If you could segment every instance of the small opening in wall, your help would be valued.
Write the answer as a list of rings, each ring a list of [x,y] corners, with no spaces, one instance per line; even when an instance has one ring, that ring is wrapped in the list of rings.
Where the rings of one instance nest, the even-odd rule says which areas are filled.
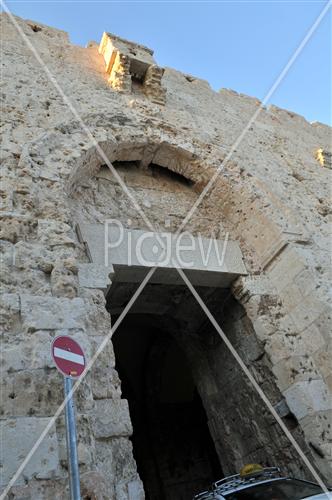
[[[137,93],[142,93],[144,84],[145,74],[146,76],[147,67],[145,64],[141,64],[140,62],[135,59],[132,59],[130,65],[130,69],[129,69],[131,77],[132,85],[132,92]]]
[[[190,75],[185,75],[185,79],[189,82],[191,83],[195,81],[196,79],[196,78]]]
[[[193,186],[194,182],[183,175],[173,171],[167,168],[151,163],[149,167],[151,170],[153,176],[158,177],[166,177],[171,180],[182,184],[183,185],[189,186]]]
[[[42,28],[37,25],[30,25],[30,26],[32,30],[32,31],[37,32],[42,31]]]
[[[114,168],[119,170],[124,169],[129,170],[127,169],[132,169],[139,168],[140,161],[113,161],[112,164]],[[105,167],[106,167],[106,165],[102,166]]]
[[[289,412],[284,418],[284,420],[289,430],[291,430],[295,429],[298,425],[298,421],[295,416],[292,412]]]
[[[132,84],[132,92],[138,94],[142,94],[143,90],[143,88],[144,78],[133,74],[131,78]]]

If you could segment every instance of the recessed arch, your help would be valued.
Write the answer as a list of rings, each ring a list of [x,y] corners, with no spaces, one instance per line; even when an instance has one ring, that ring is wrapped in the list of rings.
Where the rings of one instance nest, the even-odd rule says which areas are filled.
[[[296,414],[298,401],[305,389],[307,381],[292,372],[293,356],[298,356],[296,346],[301,345],[300,361],[324,395],[326,388],[320,368],[313,370],[311,357],[304,354],[306,329],[292,319],[280,282],[276,277],[277,272],[283,273],[285,286],[292,285],[293,269],[299,274],[307,272],[309,262],[312,257],[311,241],[307,234],[303,223],[279,201],[277,196],[271,196],[266,186],[254,175],[248,180],[242,166],[233,161],[225,164],[208,198],[207,207],[213,215],[221,218],[231,237],[240,243],[249,275],[233,284],[233,293],[247,311],[258,337],[264,340],[266,353],[270,357],[278,386]],[[198,192],[207,184],[224,158],[218,145],[188,144],[185,133],[171,129],[165,130],[162,122],[156,119],[153,123],[146,123],[102,115],[88,115],[90,129],[97,143],[111,161],[140,161],[158,155],[158,165],[184,175],[193,181]],[[81,129],[80,123],[70,122],[59,126],[26,146],[21,155],[19,165],[30,178],[37,193],[39,185],[43,186],[40,202],[51,204],[53,195],[55,204],[61,203],[69,207],[65,218],[73,230],[77,221],[70,218],[70,201],[79,186],[95,176],[103,162],[96,147]],[[312,430],[304,418],[300,424],[303,428],[307,442],[311,441]],[[43,198],[44,183],[56,186],[48,195],[47,200]],[[315,455],[314,460],[325,468],[325,460]],[[289,267],[289,263],[293,263],[290,273],[279,271]],[[58,166],[57,158],[61,158],[61,170]],[[299,341],[288,342],[290,336]],[[36,214],[39,219],[42,213],[36,209]],[[326,309],[320,309],[321,316],[326,313]],[[288,376],[285,384],[284,372]]]

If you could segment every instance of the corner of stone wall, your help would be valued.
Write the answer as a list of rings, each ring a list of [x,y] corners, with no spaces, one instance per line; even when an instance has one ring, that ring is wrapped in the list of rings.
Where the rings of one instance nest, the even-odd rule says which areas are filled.
[[[265,350],[272,364],[272,370],[276,378],[276,382],[285,399],[290,410],[297,420],[304,433],[305,439],[318,469],[327,479],[331,472],[332,457],[330,453],[331,429],[329,422],[332,417],[332,395],[330,364],[331,338],[327,330],[328,319],[331,315],[331,311],[324,297],[320,292],[315,272],[305,258],[302,250],[297,252],[297,245],[289,244],[269,264],[262,275],[239,278],[233,285],[233,293],[246,310],[251,320],[257,336],[265,344]]]

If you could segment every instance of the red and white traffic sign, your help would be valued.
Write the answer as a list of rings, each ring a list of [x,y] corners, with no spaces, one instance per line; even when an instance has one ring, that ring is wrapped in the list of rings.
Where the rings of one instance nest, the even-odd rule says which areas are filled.
[[[73,378],[79,377],[84,372],[86,365],[86,361],[84,353],[79,344],[69,336],[58,336],[53,341],[51,350],[53,359],[58,370],[65,376]]]

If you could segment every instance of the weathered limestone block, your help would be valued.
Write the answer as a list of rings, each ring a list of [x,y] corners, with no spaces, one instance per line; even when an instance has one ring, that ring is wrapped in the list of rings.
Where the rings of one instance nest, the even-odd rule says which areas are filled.
[[[132,445],[130,441],[123,437],[119,437],[108,440],[96,440],[96,454],[98,458],[98,470],[102,472],[105,478],[108,482],[109,491],[114,490],[116,500],[139,500],[144,499],[143,492],[143,486],[138,476],[135,462],[132,453]],[[112,470],[112,475],[109,474],[109,470]],[[137,498],[132,494],[137,493]]]
[[[50,368],[53,367],[53,363],[50,357],[50,348],[53,338],[51,331],[36,331],[33,335],[27,336],[26,335],[22,336],[19,335],[10,341],[3,345],[3,356],[1,366],[4,371],[11,372],[22,370],[43,368],[46,367]]]
[[[81,484],[81,494],[83,499],[88,498],[91,500],[109,500],[113,497],[108,489],[105,479],[102,474],[96,471],[92,471],[81,474],[80,480]]]
[[[311,450],[315,458],[315,462],[318,464],[320,472],[327,478],[331,478],[332,468],[332,459],[331,455],[332,441],[331,426],[332,414],[332,410],[318,412],[314,415],[308,415],[299,421],[300,424],[306,436]]]
[[[113,266],[106,267],[100,264],[86,263],[79,263],[78,266],[78,274],[79,284],[81,287],[90,288],[100,289],[106,292],[110,285],[111,285],[111,281],[110,277],[114,274]]]
[[[292,283],[296,276],[301,274],[307,267],[306,263],[298,252],[289,244],[286,249],[272,262],[271,266],[268,271],[268,277],[272,282],[276,289],[280,292],[287,286]]]
[[[118,482],[115,488],[117,500],[144,500],[145,498],[144,490],[142,482],[138,479],[125,483]]]
[[[309,295],[304,298],[295,308],[290,311],[290,314],[299,331],[303,330],[308,327],[322,314],[328,309],[327,305],[325,300],[320,297],[317,293],[316,295]]]
[[[89,469],[95,461],[96,458],[95,453],[95,443],[91,427],[91,419],[86,413],[88,409],[82,400],[84,397],[86,391],[82,391],[79,389],[75,394],[76,412],[77,442],[78,460],[82,472]],[[65,419],[64,415],[61,415],[57,420],[56,424],[59,446],[59,455],[61,466],[67,469],[68,465]]]
[[[297,382],[287,389],[284,393],[287,402],[290,409],[299,420],[308,415],[313,414],[316,412],[324,411],[332,409],[332,401],[327,387],[322,379],[316,379],[305,381]]]
[[[29,243],[22,241],[20,241],[14,245],[14,254],[13,263],[18,269],[23,270],[34,268],[40,269],[42,271],[47,274],[50,274],[53,268],[55,259],[54,255],[51,251],[46,249],[45,246],[37,243]]]
[[[100,359],[100,355],[91,370],[92,386],[92,390],[93,396],[95,400],[100,399],[115,399],[121,397],[121,383],[117,372],[112,366],[114,363],[113,356],[107,360],[107,363],[103,363]]]
[[[5,265],[9,266],[13,265],[14,261],[14,245],[10,242],[4,240],[0,240],[0,265]]]
[[[271,316],[264,316],[266,315],[258,317],[253,322],[253,326],[257,336],[260,341],[266,341],[267,337],[271,335],[276,332],[277,326],[275,322]]]
[[[28,454],[38,438],[50,421],[50,418],[30,418],[9,419],[0,421],[2,443],[6,443],[6,448],[11,453],[5,453],[2,457],[2,472],[1,476],[2,486],[6,485],[10,480]],[[54,426],[53,425],[45,438],[41,443],[38,452],[33,455],[25,468],[23,473],[18,479],[16,484],[24,484],[26,478],[28,480],[34,477],[40,479],[54,479],[58,477],[60,473],[59,462],[57,438]]]
[[[71,227],[66,223],[50,219],[51,220],[38,220],[38,237],[40,242],[46,245],[51,246],[66,245],[75,247],[75,236],[73,231]]]
[[[58,500],[63,500],[66,496],[66,486],[68,482],[67,478],[62,479],[58,477],[55,481],[36,479],[32,477],[27,484],[22,485],[11,488],[10,495],[11,500],[20,500],[24,499],[31,500],[43,500],[47,499]]]
[[[332,352],[332,340],[328,343],[323,345],[322,348],[316,350],[313,355],[315,362],[316,367],[319,371],[326,381],[332,376],[331,362]]]
[[[282,304],[278,294],[277,290],[266,274],[258,276],[250,276],[238,278],[232,287],[233,292],[235,296],[243,305],[247,313],[251,320],[257,336],[262,342],[274,343],[273,335],[282,329],[280,322],[282,318],[281,309]]]
[[[296,350],[294,355],[288,357],[280,360],[273,365],[272,370],[277,378],[279,387],[281,391],[284,391],[290,387],[295,383],[303,381],[308,381],[321,378],[320,372],[313,362],[313,358],[307,355],[296,355]]]
[[[307,358],[311,357],[317,351],[324,349],[326,346],[324,339],[317,328],[313,325],[312,325],[301,332],[296,331],[295,323],[292,329],[292,322],[287,325],[286,321],[280,321],[281,325],[278,329],[278,333],[268,339],[267,350],[271,356],[271,360],[275,363],[282,359],[295,356]]]
[[[331,324],[332,312],[330,308],[326,308],[318,317],[314,322],[313,324],[318,328],[321,334],[324,338],[326,343],[329,344],[331,341]]]
[[[22,295],[21,298],[21,311],[23,324],[26,329],[30,331],[38,330],[61,329],[79,329],[84,327],[85,309],[85,305],[83,299],[79,298],[72,299]]]
[[[6,240],[15,243],[20,239],[25,239],[34,237],[36,232],[36,222],[27,215],[16,214],[15,212],[7,212],[9,213],[2,212],[0,215],[0,239]]]
[[[274,334],[269,336],[266,340],[265,349],[269,356],[272,363],[275,364],[279,363],[282,360],[286,360],[292,355],[296,355],[296,351],[293,347],[295,342],[289,341],[290,337],[292,340],[292,333],[289,337],[288,335],[284,330],[280,329]]]
[[[102,291],[94,289],[87,288],[83,288],[81,291],[81,296],[84,297],[84,301],[86,308],[86,320],[85,318],[86,329],[89,333],[90,337],[91,336],[107,335],[110,331],[111,327],[111,323],[110,316],[106,309],[105,304],[105,297]],[[99,343],[99,338],[95,340]]]
[[[233,282],[232,286],[232,290],[235,297],[243,303],[244,302],[253,296],[258,295],[275,295],[277,290],[276,289],[271,282],[267,275],[262,274],[258,276],[243,276],[239,277]]]
[[[16,187],[15,184],[15,190],[13,194],[13,198],[16,209],[21,211],[23,214],[27,211],[34,211],[38,208],[39,202],[39,194],[37,189],[35,185],[30,185],[30,190],[26,189],[30,184],[29,180],[25,183],[19,180]]]
[[[11,330],[13,332],[20,327],[20,319],[19,314],[21,309],[20,298],[18,294],[14,293],[5,293],[0,295],[0,324],[3,330],[7,332]]]
[[[16,288],[20,288],[21,293],[26,293],[38,295],[50,295],[51,292],[49,284],[48,276],[45,275],[44,271],[34,264],[33,258],[29,264],[29,252],[25,255],[20,251],[25,244],[26,243],[22,241],[14,245],[12,262],[9,266],[3,265],[2,270],[4,274],[4,279],[7,286],[7,291],[11,290],[7,275],[11,275],[13,284]],[[16,253],[16,247],[19,248],[18,256]],[[21,261],[20,257],[23,257]]]
[[[4,378],[1,383],[1,390],[3,397],[1,405],[1,411],[2,415],[19,417],[32,415],[37,416],[49,416],[55,413],[57,408],[63,399],[63,392],[62,381],[56,370],[52,370],[46,375],[44,370],[25,370],[11,373],[10,376]]]
[[[161,85],[161,81],[164,71],[164,69],[155,65],[150,65],[146,72],[143,87],[144,85],[144,92],[147,97],[153,102],[160,105],[165,105],[166,97],[166,89]]]
[[[9,183],[2,180],[1,184],[0,193],[0,211],[9,211],[13,210],[13,183]]]
[[[105,400],[97,400],[94,412],[95,414],[93,425],[93,431],[96,438],[106,438],[113,437],[130,436],[132,433],[132,427],[129,414],[128,401],[123,399],[107,399]]]
[[[54,368],[54,363],[50,354],[50,347],[54,338],[60,335],[69,335],[81,344],[88,359],[91,357],[92,351],[91,344],[84,330],[41,330],[27,334],[21,332],[14,336],[8,337],[6,343],[3,343],[3,357],[1,361],[1,368],[9,373],[23,370],[47,368]]]
[[[51,273],[51,281],[52,295],[58,297],[62,297],[73,298],[77,296],[78,284],[77,276],[78,270],[77,264],[73,258],[69,258],[62,260],[57,260],[54,264],[53,269]]]
[[[2,396],[2,400],[0,406],[2,415],[19,417],[32,415],[35,416],[49,416],[54,414],[64,398],[63,387],[63,378],[55,368],[53,363],[52,369],[26,369],[10,373],[0,381],[0,385]],[[93,407],[93,403],[91,390],[87,379],[84,379],[76,392],[76,404],[79,411],[90,411]]]
[[[308,436],[320,435],[324,444],[332,443],[332,426],[330,425],[332,416],[332,410],[328,410],[326,411],[322,411],[313,416],[309,415],[300,420],[301,425],[306,432]]]
[[[132,82],[130,72],[130,59],[125,55],[117,52],[115,59],[114,64],[110,73],[109,80],[108,80],[111,84],[114,89],[123,92],[131,92]]]

